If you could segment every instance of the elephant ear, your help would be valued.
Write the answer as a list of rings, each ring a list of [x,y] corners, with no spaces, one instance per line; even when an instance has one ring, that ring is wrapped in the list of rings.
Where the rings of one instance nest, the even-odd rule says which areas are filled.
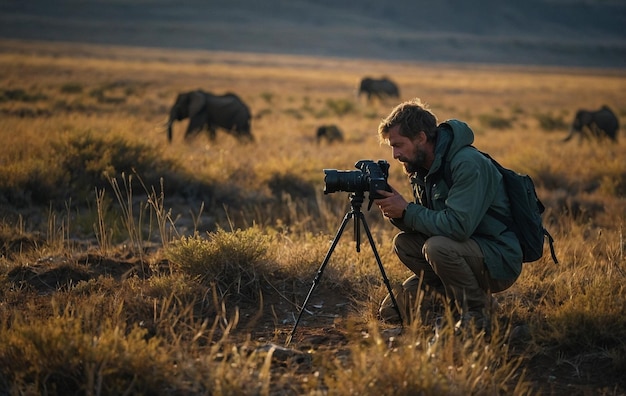
[[[189,116],[191,117],[201,112],[205,108],[206,104],[206,94],[200,90],[196,91],[190,92],[189,97]]]

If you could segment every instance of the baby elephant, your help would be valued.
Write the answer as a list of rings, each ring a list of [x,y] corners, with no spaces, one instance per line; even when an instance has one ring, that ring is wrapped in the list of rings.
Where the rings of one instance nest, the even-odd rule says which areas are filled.
[[[336,125],[332,124],[330,125],[326,125],[320,126],[317,130],[316,135],[317,143],[320,144],[321,140],[325,138],[328,143],[338,142],[343,141],[343,134],[339,128]]]
[[[617,139],[617,134],[619,126],[618,120],[615,113],[606,105],[597,110],[591,111],[582,109],[577,112],[571,127],[570,132],[564,141],[569,141],[575,134],[579,134],[579,142],[586,138],[594,138],[600,140],[607,138],[616,143]]]
[[[384,77],[377,79],[369,77],[365,77],[360,82],[358,90],[358,98],[361,94],[365,94],[369,103],[375,98],[377,98],[381,101],[388,97],[393,98],[399,98],[400,95],[398,86],[395,82],[388,78]]]

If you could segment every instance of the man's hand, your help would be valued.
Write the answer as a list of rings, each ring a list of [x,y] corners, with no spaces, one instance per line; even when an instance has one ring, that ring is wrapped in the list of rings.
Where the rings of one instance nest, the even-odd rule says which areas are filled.
[[[401,218],[405,209],[408,205],[408,203],[400,193],[396,189],[391,186],[388,186],[391,188],[392,192],[381,190],[377,190],[377,194],[386,198],[377,199],[373,202],[378,206],[382,213],[386,218]]]

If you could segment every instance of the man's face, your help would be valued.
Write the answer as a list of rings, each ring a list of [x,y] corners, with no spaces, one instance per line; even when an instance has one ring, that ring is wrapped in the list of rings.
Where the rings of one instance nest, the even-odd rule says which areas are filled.
[[[425,134],[421,133],[413,140],[400,134],[400,126],[397,125],[389,129],[388,143],[392,150],[393,158],[402,163],[405,171],[408,174],[414,173],[420,168],[424,167],[426,156],[426,152],[423,145],[426,141],[426,137]]]

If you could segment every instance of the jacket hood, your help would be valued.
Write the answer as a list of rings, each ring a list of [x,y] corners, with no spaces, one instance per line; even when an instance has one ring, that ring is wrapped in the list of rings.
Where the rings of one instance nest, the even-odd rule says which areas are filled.
[[[474,134],[470,127],[464,122],[453,118],[442,123],[438,127],[438,135],[435,150],[435,159],[429,173],[434,173],[440,168],[444,158],[452,158],[458,151],[464,147],[473,145],[474,139]]]

